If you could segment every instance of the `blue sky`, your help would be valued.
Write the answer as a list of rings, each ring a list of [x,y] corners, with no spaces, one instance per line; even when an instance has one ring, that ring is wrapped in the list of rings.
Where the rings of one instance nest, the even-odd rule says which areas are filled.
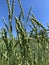
[[[38,21],[41,22],[46,28],[46,22],[48,22],[49,24],[49,0],[21,0],[22,2],[22,3],[24,10],[25,15],[27,16],[27,14],[29,10],[29,9],[32,5],[32,11],[35,15]],[[7,22],[8,20],[7,21],[8,17],[8,11],[7,7],[6,0],[0,0],[0,28],[2,28],[3,27],[2,18],[4,16]],[[15,8],[14,12],[15,10],[15,14],[17,17],[20,11],[19,7],[18,2],[19,1],[15,0]],[[12,0],[9,1],[11,2]],[[13,24],[14,26],[14,23]]]

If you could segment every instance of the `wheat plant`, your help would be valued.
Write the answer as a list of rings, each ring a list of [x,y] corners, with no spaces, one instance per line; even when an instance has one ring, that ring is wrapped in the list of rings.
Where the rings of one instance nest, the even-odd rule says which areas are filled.
[[[34,15],[32,12],[31,14],[32,10],[32,6],[30,9],[27,17],[26,18],[25,20],[24,12],[21,1],[19,0],[18,1],[20,8],[20,13],[18,17],[14,15],[14,6],[15,0],[12,0],[12,6],[10,6],[11,2],[10,4],[10,0],[6,0],[7,5],[8,9],[8,24],[6,24],[6,20],[3,16],[3,19],[2,19],[4,23],[4,26],[1,30],[0,35],[1,33],[0,40],[0,65],[49,65],[49,38],[48,36],[49,26],[47,30],[39,21],[38,23],[38,21]],[[14,21],[13,22],[15,22],[16,36],[17,37],[14,36],[12,32],[13,30],[12,21],[14,16]],[[30,28],[30,29],[29,33],[24,25],[25,24],[26,26],[27,24]],[[24,20],[24,24],[23,25],[23,22]]]

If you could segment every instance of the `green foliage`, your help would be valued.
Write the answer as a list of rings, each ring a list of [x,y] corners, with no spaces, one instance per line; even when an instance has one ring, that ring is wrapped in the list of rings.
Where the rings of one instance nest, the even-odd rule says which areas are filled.
[[[13,28],[12,25],[12,20],[14,13],[14,2],[16,1],[12,0],[12,8],[10,5],[10,0],[6,0],[8,8],[8,24],[7,26],[6,21],[4,17],[3,16],[3,20],[5,27],[1,29],[1,33],[0,34],[1,34],[0,41],[0,65],[49,65],[49,41],[48,32],[47,32],[49,28],[48,29],[44,29],[46,28],[39,22],[37,20],[33,14],[32,14],[31,14],[32,6],[30,9],[26,20],[26,21],[23,23],[28,22],[27,24],[29,23],[29,25],[29,26],[31,29],[32,30],[28,33],[22,22],[23,22],[24,13],[22,5],[20,0],[18,0],[18,1],[20,8],[21,11],[19,16],[18,19],[15,15],[14,17],[15,23],[15,27],[17,35],[17,37],[15,38],[12,33]],[[31,15],[31,17],[30,17],[30,13]],[[28,21],[29,19],[31,20],[29,21]],[[30,25],[30,23],[29,22],[32,22],[31,23]]]

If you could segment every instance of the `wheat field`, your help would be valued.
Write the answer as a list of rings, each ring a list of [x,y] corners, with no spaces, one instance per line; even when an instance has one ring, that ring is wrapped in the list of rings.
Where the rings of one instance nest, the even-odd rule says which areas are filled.
[[[31,13],[32,9],[32,6],[30,9],[28,13],[28,15],[26,19],[24,17],[24,13],[22,5],[20,0],[18,0],[18,3],[20,7],[20,13],[19,17],[15,16],[14,13],[14,6],[15,0],[12,0],[12,6],[10,6],[10,0],[6,0],[8,9],[8,13],[6,14],[10,14],[8,16],[8,24],[7,26],[6,21],[4,17],[2,18],[4,19],[2,19],[4,23],[4,27],[1,29],[0,34],[1,35],[0,40],[0,65],[49,65],[49,37],[48,36],[49,32],[48,34],[49,28],[47,29],[39,22],[38,21],[34,15],[35,14]],[[14,16],[15,27],[16,31],[16,37],[14,37],[12,33],[13,29],[12,22]],[[23,23],[24,20],[25,25],[28,25],[29,26],[31,30],[28,32]]]

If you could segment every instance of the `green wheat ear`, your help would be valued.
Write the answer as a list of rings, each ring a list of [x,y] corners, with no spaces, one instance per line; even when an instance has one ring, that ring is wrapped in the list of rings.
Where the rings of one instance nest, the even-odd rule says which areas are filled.
[[[21,11],[19,17],[20,22],[23,16],[24,18],[24,13],[22,5],[20,0],[18,0],[18,1],[20,8]]]
[[[26,19],[26,23],[28,20],[32,10],[32,6],[31,6],[29,11],[28,14],[27,18]]]
[[[34,24],[35,23],[39,26],[43,28],[45,30],[46,30],[44,26],[39,22],[37,20],[34,15],[33,13],[31,18],[30,16],[30,20],[33,22],[34,20]]]
[[[6,0],[8,8],[8,18],[10,31],[12,32],[12,19],[14,11],[14,4],[15,0],[12,0],[12,8],[10,5],[10,0]]]
[[[7,30],[8,31],[9,31],[8,24],[7,26],[6,21],[4,17],[2,19]]]

